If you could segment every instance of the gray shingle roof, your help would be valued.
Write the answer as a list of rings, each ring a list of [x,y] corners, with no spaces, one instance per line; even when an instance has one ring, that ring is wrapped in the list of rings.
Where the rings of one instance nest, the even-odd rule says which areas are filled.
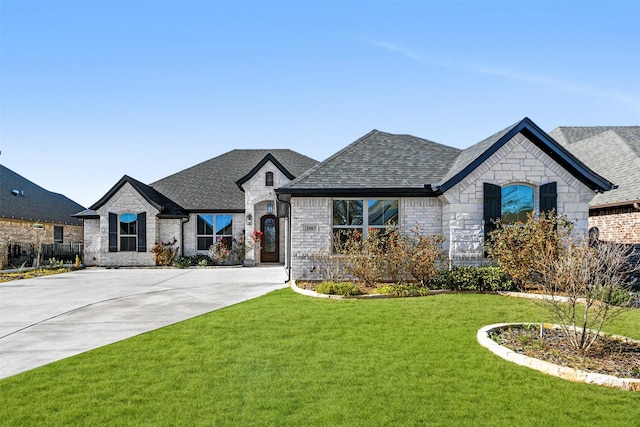
[[[540,129],[527,117],[517,123],[464,150],[461,150],[409,135],[396,135],[373,130],[277,191],[284,194],[313,194],[328,193],[341,194],[362,192],[381,193],[381,189],[393,189],[394,194],[410,193],[421,195],[434,195],[447,190],[460,181],[518,133],[522,133],[580,180],[593,189],[604,190],[611,188],[611,183],[596,174]],[[426,192],[413,191],[426,188]]]
[[[74,214],[85,209],[84,207],[63,195],[51,192],[39,186],[4,166],[0,164],[0,218],[11,218],[48,223],[75,225],[82,225],[82,221],[71,216]],[[18,190],[19,196],[13,195],[13,190]]]
[[[186,211],[172,200],[159,192],[155,189],[129,176],[125,175],[97,202],[88,209],[77,214],[76,217],[84,217],[86,218],[95,217],[96,213],[95,211],[103,205],[124,185],[128,183],[152,205],[159,210],[159,215],[166,217],[183,217],[187,216]]]
[[[457,174],[461,172],[466,168],[474,161],[479,158],[496,143],[503,137],[516,127],[521,122],[518,122],[473,145],[461,152],[448,172],[442,179],[440,183],[446,182],[452,179]]]
[[[591,203],[591,207],[614,204],[623,204],[640,201],[640,126],[599,126],[597,127],[559,127],[550,132],[551,136],[573,153],[592,169],[618,186],[618,188],[595,196]]]
[[[151,184],[153,188],[178,204],[183,208],[190,211],[244,211],[245,205],[244,194],[235,182],[244,177],[270,153],[291,175],[297,176],[317,164],[317,161],[294,151],[287,149],[236,149],[176,173]]]
[[[425,183],[439,182],[454,162],[461,150],[424,139],[409,135],[399,135],[373,130],[306,172],[278,191],[284,192],[308,189],[382,189],[389,188],[424,189]]]

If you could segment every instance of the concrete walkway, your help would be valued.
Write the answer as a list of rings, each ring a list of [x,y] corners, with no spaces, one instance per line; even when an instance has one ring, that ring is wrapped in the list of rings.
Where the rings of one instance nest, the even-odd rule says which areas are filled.
[[[196,269],[107,269],[93,268],[52,276],[8,282],[0,284],[0,378],[4,378],[77,354],[250,299],[287,286],[285,269],[281,266],[247,268],[231,267]]]

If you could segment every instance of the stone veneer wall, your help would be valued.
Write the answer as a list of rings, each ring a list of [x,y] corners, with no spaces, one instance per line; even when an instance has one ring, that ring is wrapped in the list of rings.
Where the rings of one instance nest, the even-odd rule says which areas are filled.
[[[97,211],[100,216],[98,234],[92,227],[88,227],[85,231],[86,248],[98,248],[100,256],[96,257],[96,265],[105,266],[155,266],[155,259],[151,249],[159,237],[157,219],[158,210],[151,205],[134,189],[127,183],[104,205],[100,207]],[[108,252],[109,223],[108,212],[119,214],[146,212],[146,238],[147,248],[146,252]],[[85,250],[85,260],[93,256]],[[100,239],[99,243],[91,240]],[[89,234],[91,232],[96,234]]]
[[[157,221],[158,232],[157,230],[158,239],[153,242],[154,244],[157,242],[169,243],[175,240],[175,244],[171,247],[178,249],[178,255],[182,254],[182,219],[170,218],[172,219],[164,218],[158,218]]]
[[[599,237],[601,240],[625,244],[640,244],[640,211],[634,212],[593,216],[589,217],[589,228],[596,227],[599,232]]]
[[[558,212],[566,215],[568,219],[576,224],[576,232],[587,232],[589,203],[596,194],[579,181],[522,135],[518,134],[475,170],[443,195],[443,229],[449,240],[448,250],[453,265],[478,265],[484,262],[483,184],[487,182],[502,186],[521,183],[534,187],[534,205],[536,212],[539,208],[539,186],[551,182],[557,182],[557,200]]]
[[[333,199],[329,197],[292,197],[292,228],[291,232],[292,238],[291,246],[292,256],[292,278],[298,280],[318,280],[322,278],[322,265],[321,256],[332,250],[332,242],[333,234],[332,219]],[[440,233],[442,213],[440,201],[436,198],[406,197],[408,198],[399,198],[399,225],[406,233],[417,225],[422,233]]]
[[[320,266],[316,257],[331,250],[332,234],[332,197],[292,197],[291,202],[291,278],[297,280],[315,280],[319,279]]]
[[[274,190],[290,182],[290,181],[273,163],[269,161],[248,180],[242,185],[245,192],[245,215],[251,214],[252,218],[252,224],[246,224],[245,231],[245,240],[250,241],[254,230],[259,230],[261,225],[260,222],[261,218],[268,213],[267,208],[268,204],[272,204],[273,208],[273,215],[277,215],[277,200]],[[284,264],[286,255],[286,234],[287,232],[286,221],[281,217],[278,224],[279,236],[279,261]],[[246,254],[246,261],[260,263],[260,252],[257,248]],[[273,186],[265,186],[265,177],[267,172],[272,172],[274,177]]]
[[[84,255],[83,264],[86,266],[97,266],[101,265],[102,257],[102,239],[100,235],[101,231],[100,226],[101,219],[84,219],[84,230],[85,236]],[[108,249],[108,240],[105,249],[106,252]]]

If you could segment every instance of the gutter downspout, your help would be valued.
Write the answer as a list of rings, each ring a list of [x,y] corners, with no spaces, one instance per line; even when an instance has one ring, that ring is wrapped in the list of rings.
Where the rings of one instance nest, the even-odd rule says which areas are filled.
[[[181,221],[181,243],[180,250],[181,256],[184,256],[184,225],[190,221],[190,216],[189,214],[185,220],[184,217]]]
[[[291,232],[292,228],[291,219],[291,203],[284,200],[280,199],[280,195],[276,192],[276,200],[287,205],[287,226],[286,249],[286,266],[287,278],[285,283],[289,283],[291,280]]]

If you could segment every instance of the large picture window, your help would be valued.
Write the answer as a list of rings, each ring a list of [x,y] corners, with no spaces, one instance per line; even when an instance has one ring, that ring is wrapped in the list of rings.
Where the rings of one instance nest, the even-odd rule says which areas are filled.
[[[197,250],[208,250],[216,242],[223,242],[226,246],[231,247],[233,240],[233,228],[232,215],[228,214],[204,214],[197,216]]]
[[[382,228],[395,227],[398,222],[398,200],[376,199],[357,199],[353,200],[333,200],[333,231],[334,235],[342,240],[346,236],[355,231],[360,232],[362,236],[366,236],[368,228]]]

